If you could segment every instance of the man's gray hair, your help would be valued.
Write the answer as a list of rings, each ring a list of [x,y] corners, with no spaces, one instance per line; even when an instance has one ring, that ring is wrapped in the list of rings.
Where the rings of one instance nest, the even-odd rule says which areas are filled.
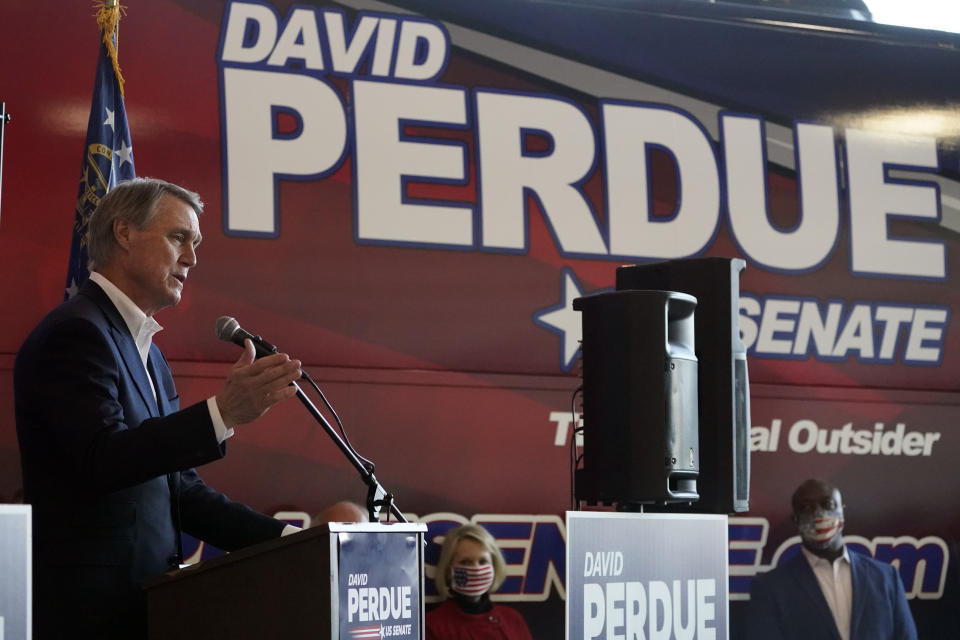
[[[126,220],[138,229],[143,229],[149,224],[156,212],[158,204],[164,196],[170,195],[190,205],[198,216],[203,212],[203,204],[198,194],[163,180],[152,178],[134,178],[118,184],[103,197],[89,220],[86,237],[88,253],[88,268],[92,271],[108,262],[116,245],[113,227],[115,220],[122,219]]]

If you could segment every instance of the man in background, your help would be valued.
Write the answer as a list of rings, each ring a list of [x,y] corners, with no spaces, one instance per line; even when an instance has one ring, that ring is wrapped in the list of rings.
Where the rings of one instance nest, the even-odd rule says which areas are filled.
[[[917,633],[900,578],[895,568],[858,553],[850,553],[843,543],[844,509],[840,490],[821,480],[811,479],[800,485],[792,496],[792,518],[801,537],[802,549],[796,556],[772,570],[755,578],[752,585],[745,626],[747,640],[791,639],[878,640],[916,640]]]
[[[201,239],[198,218],[203,206],[196,194],[162,180],[136,179],[116,185],[102,200],[90,221],[87,239],[92,275],[75,296],[48,314],[29,336],[18,353],[14,372],[16,416],[26,502],[33,504],[34,576],[34,637],[40,640],[51,638],[142,638],[146,636],[146,606],[141,581],[177,567],[182,558],[181,530],[227,551],[290,533],[283,522],[255,512],[208,487],[192,468],[225,456],[225,443],[238,425],[249,423],[296,392],[289,384],[300,376],[300,363],[281,353],[257,360],[249,340],[216,396],[181,410],[169,367],[151,336],[162,328],[153,318],[160,309],[178,304]]]
[[[343,522],[350,523],[365,523],[369,521],[368,513],[361,506],[354,502],[350,501],[341,501],[329,506],[311,517],[310,526],[313,527],[322,526],[329,523]]]

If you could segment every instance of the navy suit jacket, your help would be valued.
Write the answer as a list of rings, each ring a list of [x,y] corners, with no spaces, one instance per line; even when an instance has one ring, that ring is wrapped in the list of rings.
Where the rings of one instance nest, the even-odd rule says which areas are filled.
[[[18,353],[14,369],[16,419],[26,501],[33,506],[34,573],[34,638],[144,638],[147,612],[140,582],[175,567],[179,521],[182,530],[227,551],[279,536],[285,524],[232,501],[204,484],[192,467],[221,458],[226,449],[218,443],[205,401],[182,410],[168,365],[158,347],[152,345],[147,363],[156,384],[153,391],[134,341],[121,315],[100,287],[88,281],[75,297],[52,311],[29,336]]]
[[[753,580],[745,627],[747,640],[840,640],[840,636],[828,605],[811,567],[801,552],[795,557],[767,573],[758,576]],[[916,640],[917,632],[908,606],[900,577],[894,567],[858,553],[850,552],[852,584],[851,640]]]

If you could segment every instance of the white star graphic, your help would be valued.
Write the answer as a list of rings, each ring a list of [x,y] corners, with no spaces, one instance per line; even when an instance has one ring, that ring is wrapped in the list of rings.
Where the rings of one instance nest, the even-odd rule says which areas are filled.
[[[106,107],[105,109],[107,116],[103,124],[111,127],[111,129],[114,129],[114,111]]]
[[[382,640],[385,636],[384,627],[382,624],[380,627],[380,637]]]
[[[569,371],[579,353],[582,331],[581,314],[573,309],[573,299],[583,296],[583,292],[572,270],[564,267],[562,286],[562,301],[557,305],[540,310],[534,314],[534,321],[541,326],[561,335],[561,366],[564,371]]]
[[[132,146],[127,146],[125,139],[121,144],[121,148],[114,151],[119,161],[119,165],[117,166],[122,166],[124,162],[132,162]]]
[[[75,279],[71,279],[69,287],[66,288],[66,292],[69,299],[75,296],[79,289]]]

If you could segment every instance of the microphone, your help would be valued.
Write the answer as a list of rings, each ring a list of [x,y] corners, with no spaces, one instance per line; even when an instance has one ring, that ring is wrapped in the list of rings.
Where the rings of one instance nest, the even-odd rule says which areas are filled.
[[[274,354],[278,352],[278,348],[266,341],[258,335],[253,335],[241,328],[238,322],[235,318],[227,316],[221,316],[216,323],[216,334],[219,339],[226,341],[232,342],[242,347],[245,347],[244,339],[250,339],[255,347],[256,355],[256,359]]]

